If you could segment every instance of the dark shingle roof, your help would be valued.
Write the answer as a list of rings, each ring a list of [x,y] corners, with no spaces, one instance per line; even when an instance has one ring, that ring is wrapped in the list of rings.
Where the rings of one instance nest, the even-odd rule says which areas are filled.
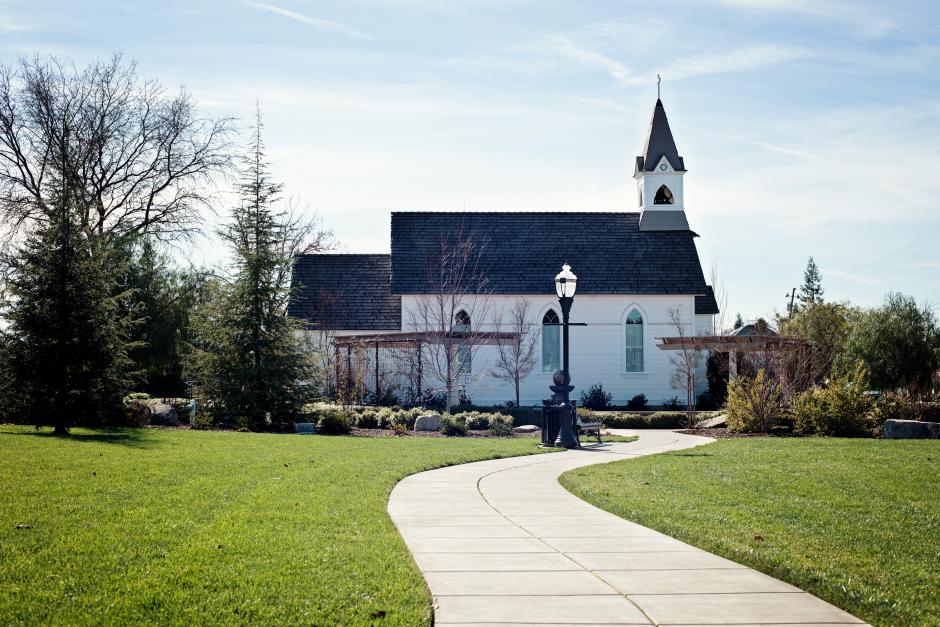
[[[392,257],[392,294],[428,293],[426,262],[441,237],[454,238],[458,233],[483,245],[480,272],[489,278],[489,291],[496,294],[553,294],[553,278],[567,261],[578,276],[578,294],[701,294],[707,298],[708,292],[691,231],[639,231],[640,213],[560,212],[506,213],[488,212],[461,212],[439,213],[393,212],[391,220]]]
[[[336,330],[401,330],[401,298],[390,293],[390,254],[308,254],[295,257],[292,278],[293,295],[288,307],[288,314],[313,324],[325,324],[328,328]]]
[[[669,125],[665,110],[661,100],[657,99],[642,156],[637,156],[636,170],[652,171],[664,155],[675,171],[685,171],[684,160],[679,154],[672,134]]]
[[[706,286],[707,293],[703,295],[696,295],[695,300],[695,314],[715,314],[719,313],[719,309],[712,286]]]

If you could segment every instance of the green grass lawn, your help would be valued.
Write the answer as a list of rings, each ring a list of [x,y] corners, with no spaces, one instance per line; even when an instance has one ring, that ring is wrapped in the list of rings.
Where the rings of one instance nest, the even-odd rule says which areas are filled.
[[[722,441],[694,449],[578,469],[562,475],[561,483],[574,493],[601,508],[796,585],[872,623],[888,625],[940,625],[940,441],[754,438]]]
[[[0,426],[0,624],[168,624],[360,624],[374,622],[414,625],[430,624],[432,598],[386,510],[388,495],[397,481],[408,474],[448,464],[539,452],[536,438],[489,439],[371,438],[280,435],[172,430],[76,431],[72,439],[55,438],[27,427]]]

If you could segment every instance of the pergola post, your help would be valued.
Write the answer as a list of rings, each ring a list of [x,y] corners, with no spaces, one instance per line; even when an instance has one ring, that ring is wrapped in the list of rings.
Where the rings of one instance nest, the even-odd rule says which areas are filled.
[[[336,344],[334,339],[333,350],[334,348],[334,363],[335,387],[338,388],[339,386],[341,369],[340,366],[340,350],[339,345]]]
[[[417,395],[419,399],[422,397],[422,380],[423,368],[422,345],[421,340],[416,341],[417,365]]]
[[[380,390],[379,348],[379,342],[377,339],[374,343],[375,372],[375,404],[379,406]]]

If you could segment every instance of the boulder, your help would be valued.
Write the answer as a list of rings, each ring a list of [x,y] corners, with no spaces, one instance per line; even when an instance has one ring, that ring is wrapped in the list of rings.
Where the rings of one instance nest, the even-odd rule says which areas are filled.
[[[521,425],[512,429],[513,433],[518,434],[532,434],[537,433],[541,430],[538,426],[529,424],[527,425]]]
[[[722,415],[704,420],[696,424],[696,428],[703,429],[725,427],[727,424],[727,416],[723,414]]]
[[[940,439],[940,422],[929,422],[910,420],[898,420],[890,419],[885,421],[884,430],[884,439]]]
[[[415,431],[436,431],[440,430],[441,422],[441,417],[439,414],[432,413],[426,414],[417,417],[415,424]]]
[[[316,431],[315,423],[309,422],[299,422],[295,424],[295,432],[299,434],[314,434]]]
[[[153,425],[168,426],[178,426],[180,423],[177,413],[174,407],[168,404],[162,403],[155,403],[150,406],[151,413],[149,420],[149,424]]]

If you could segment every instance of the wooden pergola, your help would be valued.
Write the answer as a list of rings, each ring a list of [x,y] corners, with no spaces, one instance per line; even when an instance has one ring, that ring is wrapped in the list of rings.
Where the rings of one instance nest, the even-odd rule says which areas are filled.
[[[729,353],[729,378],[733,379],[737,377],[737,353],[748,353],[774,351],[789,351],[796,350],[809,345],[809,341],[803,338],[781,336],[774,334],[759,334],[757,335],[666,337],[655,338],[659,341],[658,347],[662,350],[710,350]]]
[[[425,344],[441,344],[446,340],[458,341],[465,340],[468,344],[477,345],[495,344],[518,339],[518,334],[509,332],[485,332],[475,331],[463,332],[455,331],[444,334],[438,332],[419,331],[415,332],[389,332],[333,337],[334,360],[336,380],[340,380],[340,367],[341,349],[345,348],[346,352],[345,356],[347,379],[351,378],[352,366],[352,351],[369,349],[374,351],[375,359],[374,377],[376,398],[381,394],[380,383],[381,376],[379,354],[379,349],[412,349],[416,351],[416,384],[418,396],[422,391],[422,349]]]

